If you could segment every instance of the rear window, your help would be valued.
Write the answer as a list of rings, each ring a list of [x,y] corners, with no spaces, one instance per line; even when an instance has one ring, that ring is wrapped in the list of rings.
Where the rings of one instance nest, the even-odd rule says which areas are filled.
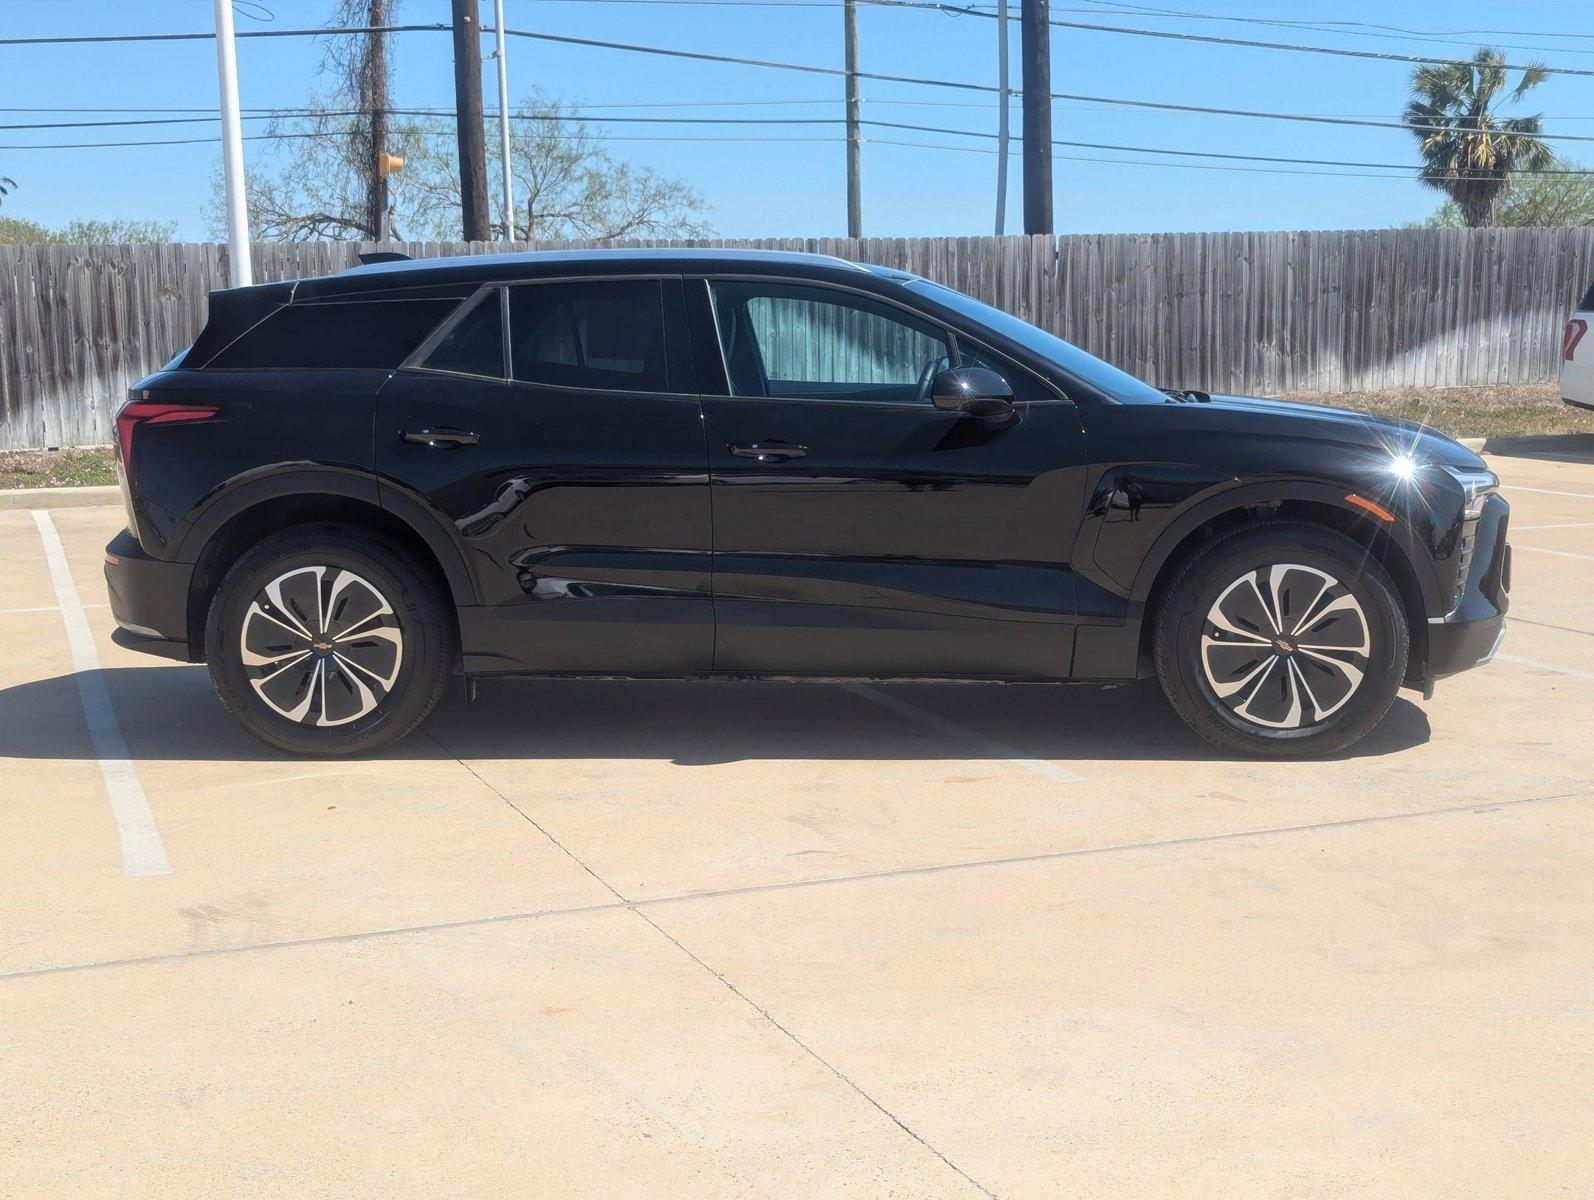
[[[512,378],[527,383],[594,389],[667,392],[662,288],[657,280],[619,280],[520,284],[509,289]]]
[[[346,368],[389,369],[397,367],[459,304],[458,298],[301,304],[281,307],[224,349],[206,365],[215,368],[279,368],[302,369]]]
[[[501,379],[504,375],[501,296],[503,289],[495,287],[489,291],[465,314],[430,352],[422,365],[427,369]]]

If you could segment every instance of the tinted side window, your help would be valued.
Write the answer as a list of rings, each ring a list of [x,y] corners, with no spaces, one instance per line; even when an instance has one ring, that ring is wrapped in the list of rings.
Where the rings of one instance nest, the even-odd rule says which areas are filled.
[[[430,299],[309,304],[292,304],[279,309],[220,352],[207,366],[238,368],[396,368],[458,305],[459,299]]]
[[[489,377],[499,379],[504,377],[504,350],[502,320],[502,288],[492,288],[460,319],[427,356],[422,365],[429,369]]]
[[[524,382],[597,389],[667,392],[664,322],[661,287],[656,279],[520,284],[509,288],[512,378]]]
[[[713,285],[716,316],[732,390],[734,395],[813,398],[860,401],[929,403],[929,383],[936,373],[950,365],[950,346],[939,327],[894,307],[843,291],[782,283],[720,282]]]

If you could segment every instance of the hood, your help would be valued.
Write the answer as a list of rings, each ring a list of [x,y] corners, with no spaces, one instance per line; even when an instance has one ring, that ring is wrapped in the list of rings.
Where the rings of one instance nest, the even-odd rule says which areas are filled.
[[[1320,405],[1261,398],[1213,394],[1208,401],[1201,401],[1204,407],[1262,418],[1288,425],[1289,432],[1310,434],[1341,443],[1408,454],[1415,458],[1469,470],[1483,469],[1486,465],[1479,456],[1450,437],[1419,424],[1352,410]]]

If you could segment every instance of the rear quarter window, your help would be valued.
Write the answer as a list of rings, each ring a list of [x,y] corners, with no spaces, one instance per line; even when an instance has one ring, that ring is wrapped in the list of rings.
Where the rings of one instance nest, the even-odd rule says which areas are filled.
[[[293,304],[282,307],[226,347],[206,365],[211,368],[298,369],[352,368],[363,369],[395,369],[461,302],[456,298],[427,299]]]

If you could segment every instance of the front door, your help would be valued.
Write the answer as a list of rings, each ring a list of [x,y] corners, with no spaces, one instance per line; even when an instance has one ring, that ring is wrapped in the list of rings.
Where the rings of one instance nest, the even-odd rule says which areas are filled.
[[[964,344],[961,359],[997,367],[1015,388],[1019,421],[1003,430],[932,406],[929,383],[961,353],[949,332],[917,313],[852,290],[770,280],[687,281],[694,324],[715,330],[724,371],[704,365],[704,406],[713,488],[717,670],[770,674],[1064,678],[1070,673],[1075,619],[1071,551],[1081,516],[1085,445],[1075,407],[1009,362]]]
[[[384,387],[379,400],[377,458],[383,484],[422,499],[453,525],[484,603],[460,614],[467,671],[606,672],[640,674],[707,671],[713,658],[709,502],[702,420],[686,339],[678,278],[564,279],[489,287]]]

